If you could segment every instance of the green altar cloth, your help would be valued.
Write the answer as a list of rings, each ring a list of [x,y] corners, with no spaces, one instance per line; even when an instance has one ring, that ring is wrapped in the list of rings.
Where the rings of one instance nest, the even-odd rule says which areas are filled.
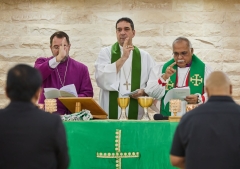
[[[70,159],[70,169],[116,169],[116,158],[97,158],[97,153],[116,153],[115,148],[115,143],[116,129],[121,130],[121,152],[139,152],[140,154],[139,158],[122,158],[122,169],[169,169],[173,168],[170,163],[169,154],[173,136],[178,123],[166,121],[137,121],[131,120],[127,121],[107,120],[95,120],[91,121],[69,122],[64,122],[67,134],[68,143]]]

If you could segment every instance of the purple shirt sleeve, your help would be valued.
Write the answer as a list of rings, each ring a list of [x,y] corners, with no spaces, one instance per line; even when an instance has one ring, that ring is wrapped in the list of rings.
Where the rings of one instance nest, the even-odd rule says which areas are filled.
[[[37,59],[35,63],[34,67],[39,70],[42,76],[43,80],[43,81],[47,79],[51,74],[54,70],[55,69],[52,69],[49,65],[49,60],[53,57],[49,58],[45,58],[41,57]]]

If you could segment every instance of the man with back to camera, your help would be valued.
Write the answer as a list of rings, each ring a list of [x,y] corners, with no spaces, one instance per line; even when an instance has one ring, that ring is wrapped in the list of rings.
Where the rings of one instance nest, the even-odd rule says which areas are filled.
[[[101,49],[98,58],[95,63],[95,76],[97,84],[100,88],[100,92],[99,101],[101,106],[108,114],[110,119],[118,119],[120,115],[120,109],[117,103],[117,97],[122,95],[120,93],[124,94],[140,89],[137,93],[131,95],[129,106],[127,107],[126,112],[129,119],[141,119],[143,113],[143,109],[138,104],[137,98],[140,96],[144,96],[146,95],[143,89],[146,85],[151,69],[155,64],[155,63],[150,54],[143,50],[139,49],[135,46],[133,46],[132,40],[135,35],[135,31],[133,22],[130,18],[124,17],[119,19],[116,23],[116,30],[117,42],[110,46]]]
[[[157,65],[152,69],[147,86],[145,89],[145,93],[154,98],[161,100],[161,106],[160,113],[164,116],[169,116],[172,114],[169,110],[169,102],[164,106],[164,99],[167,93],[171,89],[176,88],[180,88],[189,86],[190,90],[190,95],[186,96],[185,100],[181,104],[181,111],[176,114],[181,117],[186,111],[186,104],[202,104],[207,100],[207,96],[204,90],[205,81],[208,76],[212,71],[210,66],[202,62],[194,53],[191,42],[187,38],[183,37],[179,37],[175,39],[172,45],[173,51],[173,58],[169,60],[169,61],[162,65]]]
[[[59,115],[55,114],[51,114],[39,109],[36,105],[41,89],[42,79],[39,71],[27,65],[21,64],[15,66],[8,71],[6,83],[6,95],[10,100],[10,104],[5,108],[0,110],[0,168],[3,169],[68,169],[69,160],[65,130]]]
[[[170,155],[172,165],[180,168],[193,169],[235,169],[240,168],[240,119],[240,106],[234,102],[231,97],[232,91],[232,86],[230,81],[226,74],[220,71],[212,72],[206,82],[206,91],[209,98],[206,103],[190,111],[183,116],[175,132]]]
[[[75,85],[78,97],[93,97],[93,90],[88,70],[87,66],[73,59],[69,55],[70,48],[71,46],[69,36],[65,32],[59,31],[53,34],[50,38],[50,48],[52,52],[53,56],[49,57],[50,58],[41,57],[36,60],[34,67],[38,69],[42,73],[43,81],[42,88],[55,88],[59,89],[64,86],[68,85],[73,84]],[[62,115],[65,114],[70,114],[69,110],[57,99],[57,112]],[[45,97],[42,91],[39,100],[39,104],[44,104]]]

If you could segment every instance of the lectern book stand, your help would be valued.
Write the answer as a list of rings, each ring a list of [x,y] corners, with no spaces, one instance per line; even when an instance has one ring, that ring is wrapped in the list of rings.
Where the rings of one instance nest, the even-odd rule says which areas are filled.
[[[107,119],[107,113],[97,104],[93,98],[89,97],[62,97],[58,98],[68,110],[72,113],[80,112],[82,109],[86,109],[90,111],[93,116],[93,118],[100,119]]]

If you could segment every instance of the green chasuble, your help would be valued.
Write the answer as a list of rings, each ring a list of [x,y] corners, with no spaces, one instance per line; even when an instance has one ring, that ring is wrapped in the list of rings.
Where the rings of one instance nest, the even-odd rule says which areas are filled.
[[[193,54],[192,58],[192,62],[190,68],[190,74],[188,80],[188,84],[190,88],[190,94],[193,94],[198,93],[202,94],[202,93],[204,89],[204,81],[205,69],[205,65],[197,56]],[[167,92],[176,86],[176,75],[177,71],[170,77],[170,79],[168,83],[167,83],[164,97],[161,100],[161,108],[160,113],[164,116],[171,116],[171,112],[169,112],[169,103],[165,106],[163,101]],[[168,66],[170,66],[174,61],[175,63],[174,59],[171,59],[171,60],[164,64],[162,70],[162,74],[165,73],[166,70]],[[177,66],[178,65],[174,65],[173,69],[177,70]]]
[[[132,66],[131,85],[131,91],[133,91],[140,88],[141,72],[141,57],[140,52],[138,48],[134,46],[133,54],[132,59]],[[109,91],[109,119],[118,119],[118,102],[117,104],[118,92],[116,91]],[[138,115],[138,103],[137,99],[130,98],[129,108],[128,115],[128,119],[137,119]],[[118,41],[112,46],[111,53],[111,63],[113,63],[117,61],[121,56],[121,52]]]

